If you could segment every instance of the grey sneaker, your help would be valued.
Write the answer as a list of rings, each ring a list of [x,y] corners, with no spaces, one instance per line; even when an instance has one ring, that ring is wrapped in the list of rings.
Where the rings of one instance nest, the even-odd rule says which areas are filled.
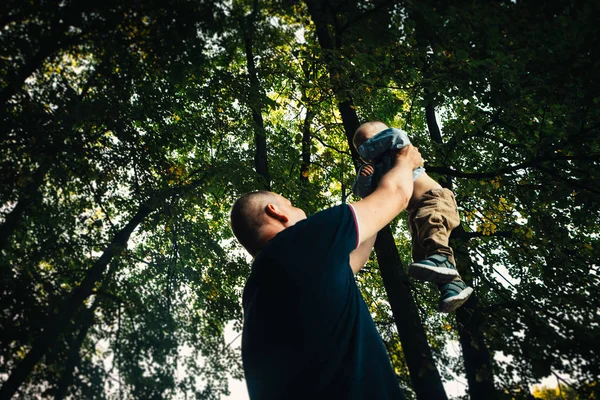
[[[453,312],[466,302],[473,292],[472,288],[466,285],[467,284],[463,281],[459,279],[439,286],[441,294],[438,306],[439,311],[447,313]]]
[[[448,257],[439,254],[435,254],[423,260],[410,264],[408,268],[408,275],[416,279],[428,281],[438,284],[449,283],[460,276],[454,265],[448,260]]]

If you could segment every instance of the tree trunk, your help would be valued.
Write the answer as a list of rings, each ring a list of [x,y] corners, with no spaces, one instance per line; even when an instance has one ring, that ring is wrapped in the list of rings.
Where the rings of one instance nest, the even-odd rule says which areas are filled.
[[[49,168],[49,163],[44,163],[36,170],[31,180],[20,193],[17,202],[17,204],[6,217],[4,222],[0,227],[0,251],[6,247],[9,238],[18,227],[25,212],[34,200],[35,198],[39,196],[39,189]]]
[[[81,313],[78,326],[79,330],[76,336],[72,336],[68,342],[69,347],[63,371],[57,384],[54,396],[54,400],[61,400],[66,397],[69,387],[73,384],[74,372],[81,362],[81,347],[90,329],[94,325],[95,315],[95,311],[99,307],[103,297],[97,294],[91,307],[86,309]],[[98,292],[104,294],[114,274],[115,268],[111,268],[104,279]]]
[[[470,399],[475,400],[492,400],[497,398],[498,394],[494,386],[492,365],[490,353],[485,342],[482,330],[484,316],[480,307],[477,296],[473,295],[462,307],[457,310],[456,315],[458,323],[459,339],[463,353],[464,363],[468,384],[468,391]]]
[[[0,20],[0,27],[12,21],[19,21],[27,19],[34,20],[43,19],[40,15],[47,13],[53,13],[49,19],[49,32],[45,37],[41,37],[37,45],[37,52],[28,59],[22,67],[18,69],[9,77],[4,79],[8,82],[5,87],[0,90],[0,109],[3,113],[6,108],[6,104],[23,86],[27,78],[40,68],[48,58],[58,53],[59,51],[75,44],[83,38],[98,29],[102,32],[108,32],[118,26],[123,17],[112,18],[107,14],[101,23],[95,23],[85,26],[81,25],[83,13],[93,12],[98,13],[106,11],[110,14],[110,9],[113,5],[111,1],[100,4],[96,2],[76,1],[68,2],[63,8],[57,8],[55,2],[51,2],[34,5],[30,10],[11,16],[3,16]],[[85,32],[77,35],[68,33],[72,25],[88,28]]]
[[[386,226],[378,235],[375,248],[382,277],[386,290],[409,370],[413,387],[419,399],[448,399],[438,371],[432,356],[425,331],[419,317],[417,309],[407,284],[408,280],[398,254],[390,227]],[[319,0],[306,0],[310,15],[315,25],[318,40],[325,54],[325,61],[328,66],[330,77],[335,94],[341,101],[338,106],[351,152],[356,166],[360,163],[359,155],[352,145],[352,137],[359,124],[359,120],[350,99],[341,92],[341,83],[336,81],[337,74],[330,54],[334,47],[327,25],[326,13]],[[336,37],[336,43],[341,43],[341,37]]]
[[[88,271],[82,282],[72,292],[60,307],[58,312],[47,319],[44,329],[33,343],[30,350],[24,358],[11,372],[8,378],[0,389],[0,400],[9,400],[27,379],[33,369],[46,353],[47,349],[52,347],[69,321],[71,321],[84,302],[92,293],[97,283],[101,280],[114,256],[118,255],[125,250],[131,234],[147,216],[158,208],[165,199],[198,188],[210,173],[204,168],[205,174],[185,186],[171,188],[164,192],[159,192],[146,203],[141,205],[136,213],[131,219],[120,231],[116,233],[112,241]]]
[[[442,139],[441,132],[437,123],[435,115],[435,109],[432,103],[428,102],[425,108],[426,114],[426,119],[428,130],[430,134],[430,138],[437,143],[442,144]],[[424,90],[428,93],[430,91],[427,89]]]
[[[0,390],[0,400],[9,400],[26,380],[35,366],[46,353],[48,349],[53,347],[64,327],[75,315],[85,300],[92,292],[95,286],[99,282],[113,257],[125,249],[130,236],[136,227],[152,212],[153,208],[143,204],[136,214],[123,229],[116,233],[113,240],[105,250],[101,256],[88,271],[85,278],[60,307],[59,312],[47,320],[46,327],[32,344],[31,349],[23,359],[12,372]]]
[[[64,399],[70,386],[72,385],[74,372],[81,361],[81,347],[89,330],[93,326],[94,320],[94,314],[100,300],[96,299],[93,305],[90,309],[86,309],[81,319],[81,326],[76,337],[69,341],[69,345],[68,354],[62,374],[57,384],[54,400],[60,400]]]
[[[46,59],[61,47],[60,43],[56,35],[52,35],[40,45],[40,49],[27,63],[12,76],[7,85],[0,92],[0,103],[4,108],[6,102],[22,87],[26,79],[38,69]],[[66,30],[67,26],[63,26],[63,30]]]
[[[395,244],[391,229],[388,225],[378,233],[375,248],[379,266],[398,332],[414,389],[418,399],[443,399],[447,398],[439,373],[435,364],[423,325],[419,316],[418,310],[409,288],[409,278],[404,272]]]
[[[44,179],[59,155],[59,150],[57,146],[53,146],[47,137],[40,133],[38,142],[43,142],[43,146],[38,149],[34,148],[33,152],[34,158],[41,164],[34,173],[32,179],[23,189],[19,194],[17,204],[14,208],[7,216],[4,223],[0,227],[0,250],[5,249],[9,238],[18,227],[23,216],[30,207],[35,207],[35,202],[41,199],[39,187],[44,183]],[[69,104],[67,110],[67,115],[73,116],[78,115],[80,107],[91,86],[98,74],[98,69],[91,76],[85,84],[81,93],[77,96],[76,100]],[[62,122],[60,130],[66,137],[73,132],[73,128],[76,122],[76,117],[72,117]],[[57,142],[63,141],[63,137],[57,136],[53,139]],[[82,151],[80,148],[72,149],[71,147],[70,151]],[[93,136],[90,141],[95,140]]]
[[[309,178],[309,169],[311,161],[311,142],[312,138],[311,131],[311,124],[314,114],[311,110],[309,104],[308,106],[308,101],[305,102],[307,108],[306,115],[303,122],[302,133],[302,137],[301,146],[302,144],[301,155],[300,182],[304,185],[308,184]],[[306,100],[305,96],[302,97]]]
[[[35,171],[29,183],[28,182],[19,194],[17,204],[6,217],[4,222],[0,227],[0,250],[5,249],[9,238],[18,228],[23,217],[30,208],[35,207],[37,202],[41,200],[40,188],[43,184],[46,176],[58,157],[59,151],[58,147],[52,145],[50,139],[52,135],[56,136],[55,141],[61,142],[63,138],[55,135],[54,130],[52,134],[46,132],[38,134],[38,142],[44,142],[39,148],[33,148],[32,153],[40,165]],[[78,115],[78,109],[97,75],[97,69],[85,84],[81,93],[76,100],[69,104],[67,110],[67,114],[73,116]],[[63,132],[65,137],[72,132],[76,119],[75,117],[70,117],[60,125],[60,131]],[[73,151],[82,151],[78,149]]]
[[[471,297],[456,313],[456,317],[458,325],[459,340],[463,353],[463,358],[468,384],[468,392],[471,400],[480,400],[495,399],[498,395],[494,386],[493,368],[490,353],[487,347],[483,333],[484,317],[475,292]],[[458,260],[457,268],[467,284],[472,285],[472,280],[470,279],[472,262],[468,254],[465,240],[453,240],[452,244]],[[442,138],[440,129],[435,118],[434,105],[429,101],[426,106],[426,119],[429,132],[432,141],[442,144]],[[447,176],[442,185],[448,188],[452,188],[452,178]],[[454,235],[464,232],[464,228],[460,225],[453,231]]]
[[[304,119],[302,128],[301,151],[301,157],[300,180],[304,191],[309,181],[309,169],[311,162],[311,144],[312,140],[311,127],[313,119],[315,115],[311,102],[307,94],[307,88],[301,83],[301,96],[302,103],[306,108],[306,114]],[[302,64],[302,69],[304,74],[304,78],[307,82],[314,78],[314,66],[315,60],[311,58]]]
[[[468,392],[471,400],[495,400],[499,395],[495,388],[492,361],[484,336],[485,316],[480,306],[476,292],[474,292],[470,299],[461,307],[457,310],[456,315],[458,326],[459,340],[463,354],[463,360],[468,383]],[[466,240],[453,240],[452,242],[458,261],[459,270],[467,271],[463,278],[467,284],[472,285],[471,273],[473,263],[466,250]],[[457,233],[464,229],[460,226],[455,229]]]
[[[258,13],[258,1],[255,0],[253,12],[249,16],[242,18],[242,31],[249,77],[250,89],[248,96],[248,104],[251,110],[254,125],[255,155],[254,159],[256,172],[262,177],[264,190],[270,190],[271,184],[271,179],[268,168],[266,133],[262,116],[262,111],[264,94],[262,92],[254,59],[253,49],[254,27],[255,20]]]

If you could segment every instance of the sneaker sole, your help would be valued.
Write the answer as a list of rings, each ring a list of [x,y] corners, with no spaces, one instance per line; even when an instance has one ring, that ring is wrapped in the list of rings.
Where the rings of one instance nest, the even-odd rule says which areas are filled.
[[[467,287],[467,288],[463,290],[457,295],[440,302],[439,307],[439,311],[447,313],[453,312],[461,306],[466,302],[473,292],[473,290],[471,287]]]
[[[425,264],[414,263],[409,265],[408,270],[408,275],[416,279],[432,282],[438,284],[449,283],[457,277],[459,277],[458,271],[454,269],[443,267],[438,267],[432,266]]]

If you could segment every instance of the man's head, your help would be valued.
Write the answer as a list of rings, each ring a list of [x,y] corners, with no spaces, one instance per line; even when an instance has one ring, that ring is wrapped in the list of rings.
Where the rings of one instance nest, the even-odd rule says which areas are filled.
[[[247,193],[240,197],[234,204],[232,208],[230,217],[232,230],[238,240],[252,256],[256,256],[268,241],[278,233],[301,220],[307,218],[303,210],[293,206],[289,200],[275,193],[266,191],[256,191]]]
[[[387,125],[379,121],[372,121],[361,124],[355,132],[353,138],[353,143],[354,147],[358,150],[361,145],[368,140],[383,130],[388,129]]]

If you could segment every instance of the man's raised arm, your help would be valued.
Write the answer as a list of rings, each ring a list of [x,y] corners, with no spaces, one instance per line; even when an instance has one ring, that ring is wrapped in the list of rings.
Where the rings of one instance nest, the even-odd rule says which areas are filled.
[[[350,264],[355,273],[362,268],[369,256],[377,233],[402,211],[406,208],[413,192],[413,170],[422,165],[423,161],[418,149],[410,145],[397,152],[394,167],[383,176],[376,190],[370,195],[358,202],[352,204],[358,221],[360,241],[359,247],[351,254]]]

